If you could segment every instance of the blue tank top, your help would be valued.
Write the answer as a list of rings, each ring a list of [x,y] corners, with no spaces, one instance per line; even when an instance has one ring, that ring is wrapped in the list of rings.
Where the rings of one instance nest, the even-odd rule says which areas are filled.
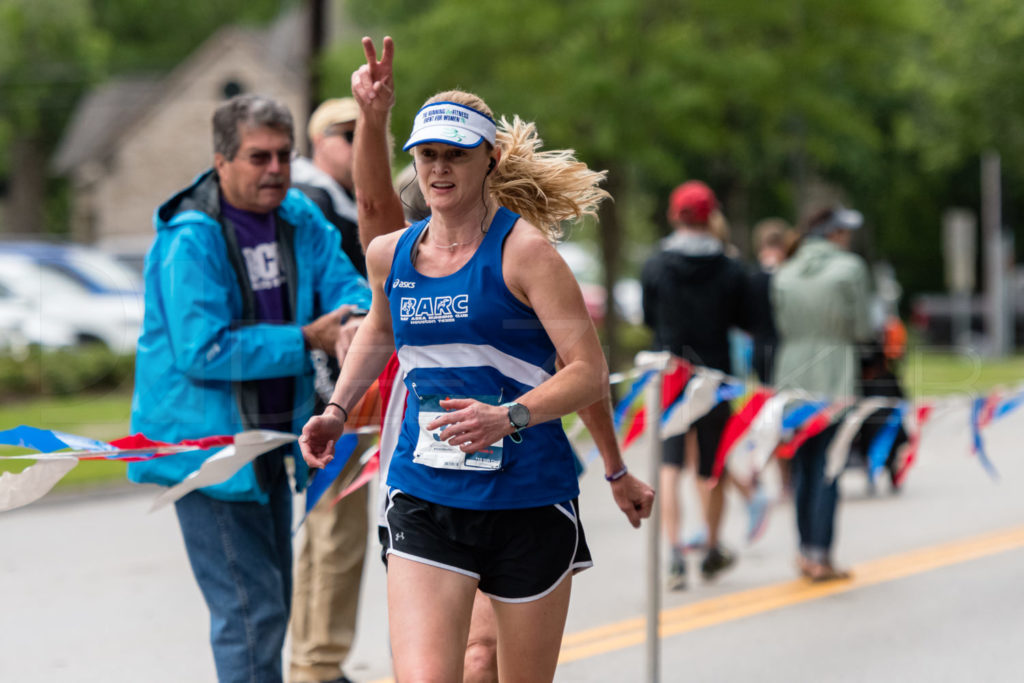
[[[520,302],[507,288],[502,273],[503,243],[520,216],[501,207],[472,258],[455,273],[442,277],[423,276],[413,267],[412,252],[430,219],[412,225],[399,237],[385,291],[389,300],[395,344],[408,393],[401,433],[388,473],[388,485],[428,501],[459,508],[486,510],[534,507],[571,500],[579,493],[573,453],[558,419],[533,425],[522,431],[522,444],[503,439],[500,468],[484,471],[442,469],[414,462],[413,457],[420,436],[419,405],[433,397],[471,397],[494,405],[513,401],[551,376],[555,370],[556,350],[533,309]]]

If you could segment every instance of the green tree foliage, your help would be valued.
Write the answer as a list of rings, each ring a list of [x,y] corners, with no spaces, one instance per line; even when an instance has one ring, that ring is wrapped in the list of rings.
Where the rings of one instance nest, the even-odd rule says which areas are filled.
[[[467,0],[436,0],[420,4],[390,0],[362,10],[364,3],[349,3],[359,18],[374,22],[396,38],[399,103],[395,114],[396,136],[400,139],[419,104],[433,92],[457,86],[479,93],[499,115],[517,113],[536,122],[549,147],[574,147],[591,166],[610,170],[608,185],[617,202],[607,205],[598,231],[609,281],[639,260],[628,246],[649,244],[666,227],[661,217],[670,188],[690,176],[708,180],[717,190],[733,223],[742,226],[771,213],[796,218],[810,178],[817,177],[843,182],[853,178],[870,190],[886,178],[887,109],[910,97],[901,81],[891,78],[905,49],[921,42],[920,8],[911,0],[862,0],[853,4],[826,0],[780,0],[770,3],[747,0],[576,0],[478,4]],[[358,46],[344,46],[332,59],[335,88],[343,88],[359,57]],[[633,264],[619,264],[623,255],[633,256]]]
[[[198,3],[157,0],[0,0],[0,186],[7,185],[9,225],[0,227],[8,232],[66,232],[65,185],[47,181],[46,164],[80,96],[94,83],[109,74],[170,69],[222,25],[229,23],[264,23],[275,16],[287,2],[280,0],[216,0]]]
[[[112,52],[111,70],[117,72],[129,70],[164,70],[174,66],[220,27],[227,24],[247,24],[262,25],[273,18],[289,2],[280,0],[211,0],[203,2],[190,2],[178,0],[93,0],[98,26],[115,39]]]
[[[88,0],[0,0],[0,179],[6,178],[10,209],[10,224],[0,228],[9,232],[42,231],[45,216],[46,160],[69,116],[76,99],[100,72],[108,44],[103,34],[95,30]]]
[[[608,266],[614,272],[625,245],[648,244],[665,227],[662,216],[668,189],[685,178],[700,177],[717,189],[734,227],[742,228],[769,214],[798,220],[807,207],[809,182],[820,178],[838,187],[866,214],[869,256],[892,260],[909,290],[941,289],[940,216],[949,204],[978,207],[978,154],[990,148],[1002,153],[1005,189],[1024,181],[1024,54],[1024,4],[1010,0],[775,0],[572,0],[482,4],[461,0],[383,0],[375,3],[348,3],[355,18],[396,37],[399,98],[394,131],[400,139],[419,104],[432,92],[456,86],[476,91],[498,112],[536,120],[548,145],[575,147],[590,165],[610,169],[609,185],[618,200],[609,208],[624,234],[619,243],[603,239]],[[347,89],[348,74],[359,61],[358,45],[342,47],[328,63],[334,89]],[[1024,203],[1004,189],[1005,217],[1016,224],[1024,213]]]
[[[50,136],[59,131],[66,120],[76,97],[99,75],[106,57],[109,42],[104,34],[96,29],[88,0],[0,0],[0,117],[9,135],[36,136],[43,134]]]

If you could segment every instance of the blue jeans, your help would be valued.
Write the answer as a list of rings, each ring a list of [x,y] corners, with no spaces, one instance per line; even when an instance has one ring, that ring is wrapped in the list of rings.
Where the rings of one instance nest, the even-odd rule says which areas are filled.
[[[219,682],[274,683],[282,681],[282,650],[288,623],[292,590],[292,552],[291,539],[292,505],[287,476],[281,475],[271,487],[269,504],[219,501],[197,491],[186,495],[176,503],[176,511],[193,572],[210,612],[210,638]]]
[[[827,484],[824,478],[827,449],[838,426],[833,425],[805,442],[796,452],[792,461],[792,472],[797,523],[801,552],[807,559],[817,562],[829,562],[833,540],[835,512],[838,499],[838,478]]]

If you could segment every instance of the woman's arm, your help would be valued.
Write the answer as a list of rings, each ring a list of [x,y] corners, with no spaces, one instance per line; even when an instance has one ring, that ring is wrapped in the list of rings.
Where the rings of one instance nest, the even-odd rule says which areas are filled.
[[[390,37],[384,37],[382,58],[378,62],[373,41],[365,36],[362,41],[367,62],[352,74],[351,85],[353,96],[360,107],[360,116],[357,120],[353,154],[353,173],[357,204],[360,241],[365,251],[374,238],[398,229],[406,225],[401,202],[392,185],[390,164],[391,152],[388,136],[390,113],[395,101],[392,64],[394,47]]]
[[[391,265],[396,243],[401,231],[374,240],[367,251],[366,259],[372,294],[370,311],[359,327],[342,365],[340,376],[330,402],[341,406],[343,411],[330,404],[322,415],[311,418],[304,427],[299,442],[304,459],[310,467],[322,468],[333,459],[334,445],[342,433],[348,412],[380,374],[394,349],[394,343],[390,311],[384,287]]]
[[[627,471],[620,452],[614,428],[610,399],[605,397],[578,411],[579,415],[593,438],[603,461],[606,479],[610,479],[610,485],[613,498],[634,528],[639,528],[642,519],[648,518],[651,514],[655,493],[650,486]]]

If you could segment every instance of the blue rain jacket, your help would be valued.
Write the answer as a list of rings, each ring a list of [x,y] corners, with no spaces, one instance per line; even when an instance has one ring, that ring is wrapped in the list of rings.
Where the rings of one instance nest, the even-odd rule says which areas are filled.
[[[253,297],[244,263],[232,230],[221,222],[218,180],[211,169],[157,209],[153,218],[157,235],[145,261],[145,315],[138,345],[131,422],[133,430],[156,440],[172,442],[257,428],[257,380],[278,377],[295,377],[292,429],[298,435],[314,407],[312,365],[299,327],[345,303],[368,309],[371,292],[340,248],[340,233],[328,223],[319,209],[299,191],[292,189],[276,212],[280,256],[287,280],[293,324],[252,322]],[[131,464],[127,474],[132,481],[174,486],[198,468],[212,451],[194,451]],[[268,502],[251,463],[224,482],[200,490],[220,500]],[[300,456],[294,459],[297,487],[304,487],[308,472]]]

